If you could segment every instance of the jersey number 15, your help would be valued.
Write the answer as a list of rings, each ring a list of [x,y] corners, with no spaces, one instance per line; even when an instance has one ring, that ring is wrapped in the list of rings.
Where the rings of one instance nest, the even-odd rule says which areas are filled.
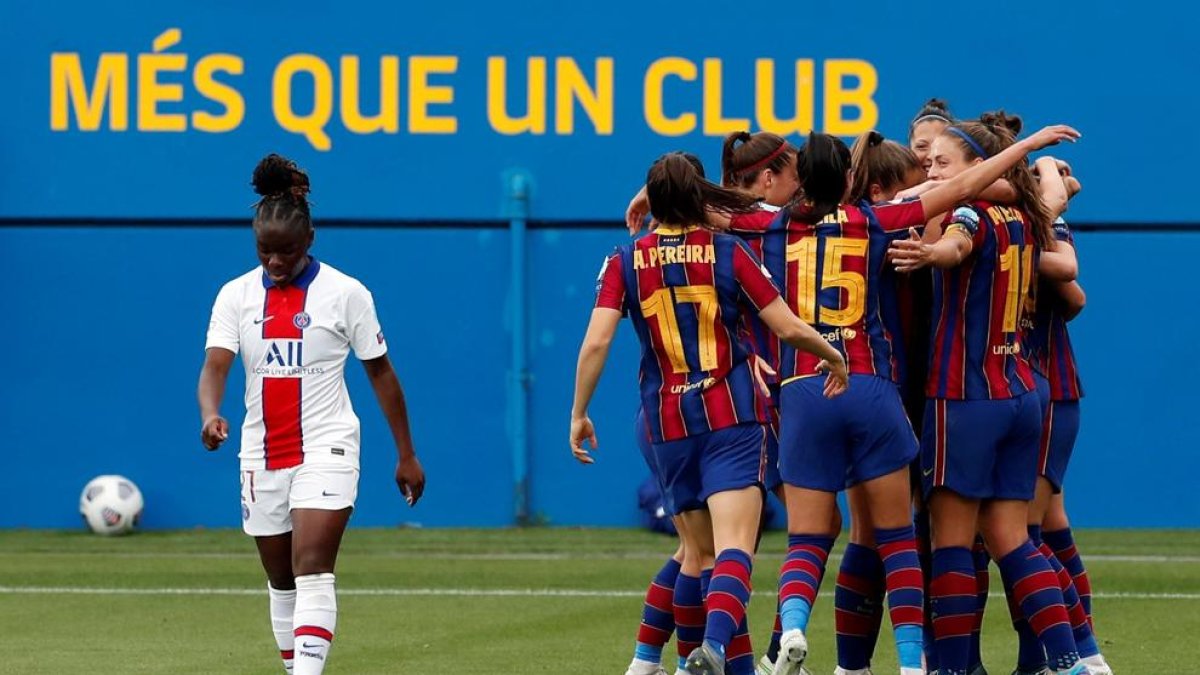
[[[863,238],[831,237],[825,239],[823,266],[817,267],[817,250],[818,238],[809,236],[788,245],[786,251],[787,265],[797,264],[796,277],[796,301],[794,310],[800,319],[809,324],[817,324],[818,292],[825,289],[838,288],[843,290],[844,305],[839,307],[820,307],[819,324],[834,326],[849,326],[858,323],[864,314],[867,291],[866,279],[861,273],[843,269],[846,256],[866,257],[869,242]],[[816,288],[818,269],[822,272],[820,289]]]

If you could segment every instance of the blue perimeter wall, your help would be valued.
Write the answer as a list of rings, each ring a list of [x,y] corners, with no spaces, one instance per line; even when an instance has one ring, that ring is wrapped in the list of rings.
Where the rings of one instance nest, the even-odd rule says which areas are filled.
[[[0,262],[7,284],[0,303],[0,352],[9,354],[0,399],[1,447],[9,462],[0,502],[0,527],[77,527],[77,497],[86,480],[99,473],[123,473],[139,483],[147,498],[146,527],[238,526],[237,434],[219,454],[202,450],[194,392],[210,305],[221,283],[256,264],[249,227],[23,227],[0,227]],[[497,526],[512,524],[512,457],[508,446],[506,393],[510,348],[509,233],[499,228],[346,228],[319,228],[315,255],[362,280],[374,292],[394,363],[407,391],[415,440],[429,477],[427,495],[415,511],[404,507],[392,481],[395,451],[361,368],[348,367],[351,394],[363,422],[363,469],[356,525]],[[1193,417],[1200,399],[1194,385],[1200,378],[1191,341],[1200,331],[1200,317],[1185,298],[1200,232],[1131,233],[1108,230],[1078,235],[1088,307],[1072,326],[1087,393],[1067,497],[1074,522],[1079,526],[1200,527],[1200,502],[1194,498],[1200,461]],[[531,395],[530,419],[532,512],[554,525],[633,525],[636,521],[635,486],[647,473],[633,445],[631,423],[635,408],[636,338],[623,326],[591,412],[602,443],[594,467],[579,466],[565,444],[576,351],[587,320],[601,258],[625,237],[615,228],[539,228],[529,232]],[[242,368],[234,367],[224,410],[236,427],[241,421]]]
[[[1049,14],[1040,0],[1017,0],[998,8],[923,3],[806,1],[749,13],[715,0],[688,3],[606,2],[335,3],[292,0],[283,12],[273,3],[69,3],[0,2],[0,244],[3,382],[0,386],[0,451],[11,461],[0,494],[0,526],[77,527],[76,495],[91,475],[121,471],[148,494],[148,527],[236,526],[239,516],[234,448],[207,455],[199,445],[194,390],[210,303],[222,282],[255,265],[249,228],[250,168],[270,150],[293,157],[313,175],[319,257],[360,278],[375,292],[395,363],[408,390],[416,440],[430,477],[428,495],[415,512],[404,509],[391,481],[394,450],[360,368],[350,367],[350,386],[364,423],[364,471],[357,524],[507,525],[514,513],[507,396],[510,348],[509,239],[502,220],[504,172],[517,167],[532,175],[531,213],[544,224],[529,233],[531,506],[534,516],[555,524],[632,524],[635,485],[645,473],[631,445],[635,374],[633,334],[623,333],[593,410],[603,444],[595,467],[576,466],[566,450],[567,422],[575,358],[601,259],[624,234],[594,224],[616,218],[655,155],[680,148],[698,152],[715,175],[720,137],[739,128],[776,130],[798,144],[811,128],[850,137],[873,127],[902,140],[913,114],[929,96],[944,96],[962,118],[999,106],[1022,114],[1029,129],[1061,120],[1084,131],[1082,142],[1052,150],[1072,163],[1087,189],[1072,205],[1070,220],[1096,228],[1079,236],[1090,305],[1074,328],[1088,393],[1069,499],[1077,524],[1114,526],[1200,526],[1195,384],[1200,378],[1191,340],[1200,330],[1189,284],[1199,240],[1192,182],[1200,135],[1179,128],[1180,112],[1200,108],[1192,27],[1199,9],[1177,3],[1066,2]],[[239,420],[241,370],[232,379],[225,412]],[[980,26],[997,27],[983,48],[970,43]]]

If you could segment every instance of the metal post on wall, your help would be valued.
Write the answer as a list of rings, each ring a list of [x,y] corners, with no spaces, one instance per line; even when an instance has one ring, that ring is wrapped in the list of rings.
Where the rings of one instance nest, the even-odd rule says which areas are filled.
[[[526,334],[528,302],[526,250],[526,236],[531,184],[530,176],[522,170],[511,170],[505,173],[506,196],[504,213],[510,220],[510,277],[512,337],[511,358],[508,393],[509,423],[509,437],[513,469],[513,504],[515,524],[524,525],[531,523],[530,502],[528,429],[528,396],[530,384]]]

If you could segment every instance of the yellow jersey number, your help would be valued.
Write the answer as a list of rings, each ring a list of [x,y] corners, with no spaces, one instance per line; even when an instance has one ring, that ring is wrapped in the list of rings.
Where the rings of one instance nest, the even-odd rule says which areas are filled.
[[[839,288],[844,290],[845,305],[840,307],[821,307],[820,324],[835,326],[850,326],[860,321],[864,313],[867,291],[865,278],[861,273],[843,269],[846,256],[866,257],[869,241],[861,238],[831,237],[826,239],[822,270],[821,289]],[[786,260],[788,264],[798,263],[796,305],[793,309],[800,319],[812,325],[817,322],[817,252],[818,237],[806,237],[788,245],[786,252]]]
[[[699,324],[698,340],[700,369],[704,371],[716,370],[718,364],[716,340],[716,322],[719,305],[716,287],[699,285],[658,289],[640,303],[643,316],[648,320],[653,317],[657,323],[662,342],[661,347],[667,355],[674,373],[688,373],[689,369],[675,309],[676,303],[696,304]]]
[[[1031,285],[1033,246],[1010,245],[1000,257],[1000,271],[1007,273],[1007,284],[1003,323],[1003,331],[1007,333],[1016,332],[1018,324],[1019,312],[1029,294]]]

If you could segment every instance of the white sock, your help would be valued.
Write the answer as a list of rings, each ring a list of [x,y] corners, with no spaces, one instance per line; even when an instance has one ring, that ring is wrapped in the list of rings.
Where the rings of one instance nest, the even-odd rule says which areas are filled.
[[[1092,667],[1101,668],[1109,667],[1102,654],[1097,654],[1092,656],[1081,659],[1084,664]]]
[[[268,583],[270,617],[274,634],[286,672],[293,673],[293,646],[294,642],[293,625],[293,618],[296,600],[296,590],[277,590]]]
[[[296,576],[296,596],[294,618],[295,654],[293,675],[321,675],[327,658],[335,629],[337,612],[335,590],[335,576],[331,573]]]
[[[635,657],[627,668],[626,675],[654,675],[660,668],[660,663],[654,663],[640,659]]]

